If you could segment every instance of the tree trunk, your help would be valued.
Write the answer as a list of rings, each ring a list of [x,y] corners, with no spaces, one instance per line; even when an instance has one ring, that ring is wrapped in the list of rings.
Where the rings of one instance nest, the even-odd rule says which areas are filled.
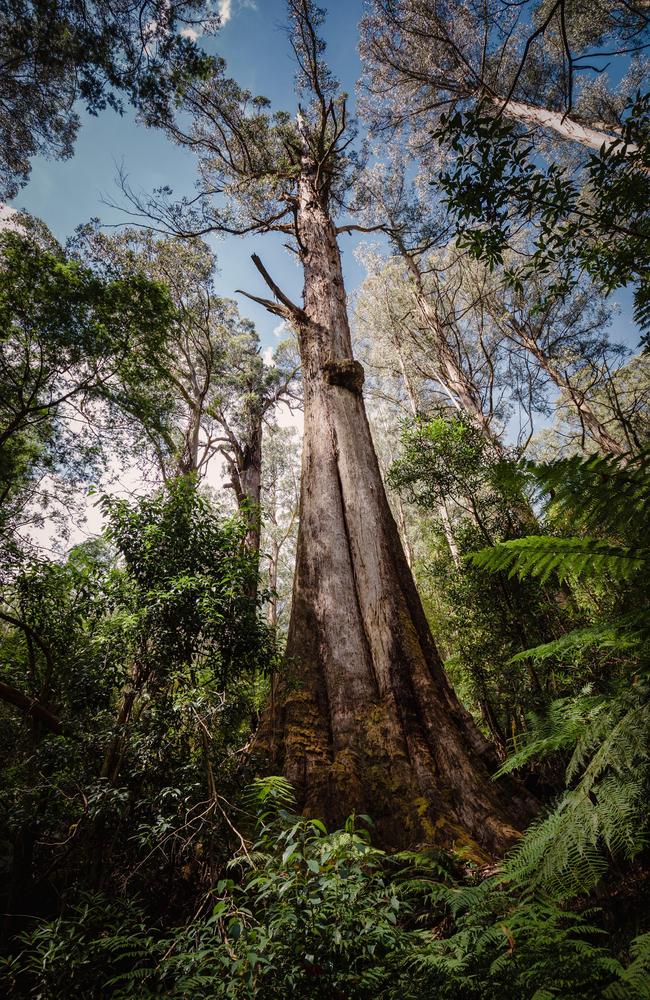
[[[381,843],[395,847],[420,844],[465,845],[478,856],[503,852],[535,810],[532,800],[515,782],[492,783],[493,752],[453,693],[436,650],[385,493],[362,398],[363,369],[353,360],[340,258],[334,228],[319,190],[316,167],[305,157],[300,184],[298,212],[299,247],[305,278],[303,319],[298,323],[303,368],[305,432],[296,573],[283,679],[259,738],[272,752],[273,763],[294,785],[303,811],[340,824],[352,810],[371,814]]]
[[[603,126],[603,129],[583,124],[564,113],[512,99],[504,105],[502,98],[495,96],[490,98],[491,102],[506,117],[524,124],[537,126],[554,133],[564,140],[575,142],[598,152],[604,145],[606,149],[620,142],[621,136],[617,134],[615,127]],[[626,147],[628,156],[637,151],[637,146],[630,144]]]
[[[187,427],[184,434],[183,449],[177,463],[176,476],[186,476],[198,473],[198,457],[202,410],[201,402],[196,402],[191,408]]]
[[[402,257],[414,282],[416,304],[422,320],[431,334],[436,358],[441,370],[437,377],[439,382],[443,385],[456,408],[464,413],[471,422],[481,433],[496,455],[503,458],[503,449],[500,441],[492,429],[489,418],[484,412],[477,389],[465,372],[449,345],[443,328],[438,316],[428,300],[420,270],[411,253],[398,243]]]
[[[268,582],[270,594],[267,606],[267,624],[274,633],[277,629],[278,619],[277,594],[279,551],[279,546],[277,542],[271,540],[271,551],[269,556],[268,575]]]
[[[239,470],[240,494],[238,498],[240,504],[244,506],[248,527],[245,542],[247,550],[259,560],[261,525],[261,488],[262,466],[262,425],[261,421],[254,427],[249,440],[242,449],[243,459]]]
[[[399,340],[397,337],[394,345],[396,350],[405,387],[410,404],[413,417],[416,420],[420,409],[420,404],[418,392],[409,375]],[[461,560],[459,551],[455,539],[446,503],[444,500],[437,506],[444,533],[454,565],[457,570],[461,570]],[[405,549],[405,553],[409,567],[413,569],[413,559],[405,532],[398,520],[398,525]],[[398,512],[404,522],[401,499],[398,495]]]
[[[462,565],[460,554],[453,531],[453,527],[449,515],[447,505],[444,499],[439,505],[439,513],[443,527],[443,531],[447,542],[454,565],[457,571],[461,571]]]
[[[242,445],[237,445],[234,449],[224,451],[231,478],[230,484],[234,490],[238,506],[245,520],[247,528],[243,545],[253,558],[259,568],[261,530],[261,493],[262,471],[262,417],[251,429],[248,440]],[[257,594],[257,576],[251,586],[251,597]]]

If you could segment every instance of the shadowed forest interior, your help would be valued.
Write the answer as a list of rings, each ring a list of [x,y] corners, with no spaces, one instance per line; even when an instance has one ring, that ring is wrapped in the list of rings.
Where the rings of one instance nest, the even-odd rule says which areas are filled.
[[[307,0],[0,0],[0,498],[0,971],[3,996],[41,1000],[128,998],[308,1000],[575,1000],[650,998],[648,803],[650,796],[650,93],[647,87],[650,2],[636,0],[331,0],[328,11]],[[98,192],[110,160],[111,190]]]

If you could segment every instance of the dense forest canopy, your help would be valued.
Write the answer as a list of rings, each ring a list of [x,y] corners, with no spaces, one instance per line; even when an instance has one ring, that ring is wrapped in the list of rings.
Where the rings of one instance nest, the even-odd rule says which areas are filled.
[[[641,0],[373,0],[321,9],[311,0],[78,3],[73,0],[0,0],[0,196],[0,278],[0,966],[5,995],[17,998],[337,998],[532,1000],[650,997],[648,808],[650,796],[650,231],[649,4]],[[114,191],[95,197],[97,155],[114,164]],[[121,134],[132,144],[120,166]]]

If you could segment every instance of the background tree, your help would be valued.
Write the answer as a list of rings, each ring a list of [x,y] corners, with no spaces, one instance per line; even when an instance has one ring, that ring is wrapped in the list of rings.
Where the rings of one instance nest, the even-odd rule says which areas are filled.
[[[635,318],[643,330],[649,322],[647,173],[649,159],[649,96],[638,94],[628,107],[623,133],[616,144],[590,156],[582,170],[574,171],[560,161],[552,160],[545,165],[533,162],[531,147],[511,126],[497,123],[480,109],[464,118],[461,114],[444,120],[437,137],[453,150],[451,165],[438,176],[461,245],[491,267],[509,257],[506,274],[510,283],[521,291],[523,279],[533,276],[552,277],[547,295],[562,298],[587,274],[602,294],[630,285],[634,288]]]
[[[268,587],[267,621],[270,628],[286,636],[290,614],[300,496],[300,443],[298,433],[294,428],[270,425],[265,442],[262,471],[262,499],[263,525],[261,549]]]
[[[170,3],[165,0],[125,1],[117,5],[77,0],[4,0],[0,8],[0,199],[13,198],[29,178],[31,159],[38,154],[60,158],[71,157],[80,123],[80,104],[93,116],[108,107],[121,113],[123,95],[140,112],[152,101],[157,106],[172,101],[186,80],[206,72],[209,63],[191,38],[192,32],[213,33],[219,24],[210,0],[183,0]]]
[[[234,301],[217,296],[214,285],[216,260],[204,241],[157,237],[149,230],[127,229],[118,236],[106,236],[94,225],[81,230],[75,243],[98,262],[118,264],[122,270],[142,272],[167,287],[175,308],[175,321],[164,349],[157,359],[175,399],[171,429],[162,434],[146,422],[142,426],[145,450],[152,447],[160,476],[165,481],[180,474],[204,478],[215,458],[224,458],[230,486],[249,523],[246,544],[253,553],[259,553],[263,424],[279,402],[297,399],[299,363],[289,340],[277,348],[273,364],[267,365],[261,357],[258,336],[251,322],[241,317]]]
[[[525,132],[594,150],[615,145],[622,135],[625,105],[644,79],[645,65],[636,59],[617,87],[608,84],[605,72],[613,55],[643,52],[650,20],[646,4],[623,1],[607,5],[595,4],[587,10],[571,0],[530,0],[515,4],[502,0],[479,4],[455,0],[450,4],[432,0],[376,0],[362,25],[362,51],[365,69],[365,108],[376,130],[404,129],[419,156],[436,152],[433,134],[439,115],[473,110],[479,103],[491,117],[504,117]],[[583,84],[576,96],[576,80]]]
[[[43,241],[38,231],[4,231],[0,236],[0,379],[2,386],[0,409],[0,512],[6,556],[17,546],[17,525],[38,524],[53,492],[53,476],[60,485],[80,475],[85,465],[106,459],[105,442],[93,434],[93,425],[104,415],[126,414],[164,432],[168,401],[158,362],[172,320],[173,307],[166,289],[138,272],[99,274],[79,261],[71,258],[46,234]]]
[[[606,331],[610,316],[601,292],[584,276],[559,294],[563,271],[549,260],[542,271],[529,270],[525,285],[514,283],[508,266],[525,252],[525,240],[516,242],[500,267],[492,260],[476,263],[471,252],[454,240],[438,204],[432,211],[416,183],[408,183],[404,166],[393,162],[366,171],[357,186],[357,199],[371,228],[385,231],[394,254],[381,272],[380,257],[371,258],[372,272],[360,296],[357,318],[361,334],[374,345],[389,338],[391,358],[398,360],[412,408],[416,374],[440,385],[453,407],[467,415],[498,452],[513,413],[519,416],[518,442],[523,448],[534,432],[536,414],[549,411],[549,398],[558,393],[574,410],[586,438],[605,451],[620,452],[635,445],[613,391],[612,373],[622,362],[625,350],[609,341]],[[593,412],[588,400],[598,386],[612,398],[611,414]],[[617,437],[616,424],[623,434],[625,445]]]

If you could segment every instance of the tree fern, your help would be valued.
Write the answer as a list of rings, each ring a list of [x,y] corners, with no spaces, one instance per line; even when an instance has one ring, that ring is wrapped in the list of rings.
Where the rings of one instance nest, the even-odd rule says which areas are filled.
[[[593,455],[586,457],[577,455],[547,463],[523,462],[522,469],[524,477],[537,495],[538,501],[552,510],[555,516],[567,514],[575,527],[598,528],[601,533],[619,538],[636,537],[647,527],[650,504],[650,449],[636,456]]]
[[[650,787],[650,704],[647,681],[638,677],[631,690],[616,697],[587,697],[557,701],[544,716],[533,717],[528,739],[501,767],[498,774],[507,773],[534,759],[562,750],[572,750],[566,771],[567,790],[553,810],[529,828],[521,842],[505,862],[503,874],[521,885],[543,888],[558,899],[589,891],[607,870],[609,854],[632,859],[648,842],[647,803]]]
[[[619,973],[618,981],[606,988],[603,995],[608,1000],[624,1000],[631,996],[645,999],[650,998],[650,932],[636,938],[631,942],[629,950],[631,959],[630,964]]]
[[[650,618],[645,610],[621,615],[613,621],[599,622],[583,628],[576,629],[554,640],[520,652],[511,658],[511,663],[532,659],[540,661],[553,657],[560,659],[568,654],[572,655],[581,654],[593,649],[611,650],[626,654],[641,650],[642,646],[650,641]]]
[[[618,685],[612,682],[601,691],[557,700],[544,712],[531,715],[528,735],[499,770],[499,775],[554,754],[565,756],[567,789],[549,813],[532,825],[504,865],[503,875],[522,887],[541,888],[560,900],[590,890],[607,871],[610,855],[632,859],[648,842],[647,800],[650,789],[650,705],[647,667],[650,650],[648,508],[650,497],[650,463],[647,452],[635,459],[606,456],[574,457],[545,465],[526,464],[524,474],[537,490],[538,500],[544,504],[548,527],[571,527],[571,537],[535,536],[504,542],[472,555],[474,564],[490,571],[548,581],[552,577],[574,586],[595,588],[602,598],[594,606],[594,621],[563,636],[516,654],[510,661],[554,659],[560,663],[596,654],[612,658],[612,672],[617,671]],[[604,599],[608,617],[600,611]]]

